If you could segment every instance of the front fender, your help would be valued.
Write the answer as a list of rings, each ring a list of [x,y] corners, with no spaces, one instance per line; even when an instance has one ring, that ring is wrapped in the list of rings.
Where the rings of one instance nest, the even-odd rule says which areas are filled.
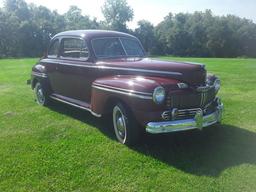
[[[116,75],[118,76],[113,76],[101,78],[94,81],[92,85],[92,90],[91,107],[92,111],[98,114],[102,114],[106,113],[110,111],[108,103],[114,100],[119,100],[126,104],[134,113],[146,111],[152,111],[152,112],[161,110],[165,108],[165,103],[159,105],[154,103],[152,97],[154,89],[159,86],[162,86],[167,89],[176,88],[179,81],[174,79],[170,79],[158,77],[139,76],[125,75]],[[141,120],[137,116],[137,120]]]

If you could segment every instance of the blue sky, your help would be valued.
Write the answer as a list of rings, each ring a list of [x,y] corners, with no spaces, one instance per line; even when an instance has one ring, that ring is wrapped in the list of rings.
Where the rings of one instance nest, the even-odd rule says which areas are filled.
[[[127,0],[128,4],[134,9],[134,20],[128,24],[130,28],[135,28],[138,20],[144,19],[148,20],[155,25],[162,21],[165,16],[170,12],[175,13],[183,12],[187,12],[191,13],[195,11],[203,11],[210,8],[215,15],[222,15],[233,14],[238,16],[247,18],[253,20],[256,24],[256,0]],[[105,0],[63,0],[59,1],[51,0],[25,0],[29,3],[34,3],[38,5],[43,5],[47,7],[52,10],[57,9],[58,13],[63,13],[67,11],[70,5],[76,5],[82,9],[84,14],[94,17],[98,18],[98,20],[102,20],[101,7]],[[4,0],[0,0],[0,6],[2,5]]]

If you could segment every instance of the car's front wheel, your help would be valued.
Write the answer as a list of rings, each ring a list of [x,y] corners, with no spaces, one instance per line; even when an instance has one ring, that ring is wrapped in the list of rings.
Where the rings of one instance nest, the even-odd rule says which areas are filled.
[[[46,106],[48,103],[48,98],[46,92],[46,91],[43,87],[43,85],[39,82],[37,82],[34,89],[35,93],[36,100],[39,105]]]
[[[112,112],[113,120],[113,124],[116,137],[119,142],[126,145],[133,145],[137,143],[138,143],[141,133],[140,127],[137,124],[137,123],[130,110],[121,103],[116,103],[118,104],[114,105]]]

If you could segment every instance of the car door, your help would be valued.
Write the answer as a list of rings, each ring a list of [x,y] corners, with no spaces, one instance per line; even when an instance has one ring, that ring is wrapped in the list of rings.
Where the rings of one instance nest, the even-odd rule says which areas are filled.
[[[58,82],[61,82],[58,86],[60,91],[59,92],[60,95],[67,97],[71,99],[78,100],[88,103],[90,103],[91,85],[90,79],[91,79],[92,73],[94,69],[91,62],[88,61],[89,53],[87,45],[84,39],[77,37],[62,37],[60,45],[60,57],[57,69],[58,77]]]
[[[47,57],[43,59],[40,61],[46,68],[47,74],[49,78],[50,86],[52,90],[53,93],[57,93],[58,94],[60,93],[60,89],[58,80],[58,78],[59,80],[57,71],[59,60],[59,55],[60,39],[58,38],[54,38],[51,42],[49,47]]]

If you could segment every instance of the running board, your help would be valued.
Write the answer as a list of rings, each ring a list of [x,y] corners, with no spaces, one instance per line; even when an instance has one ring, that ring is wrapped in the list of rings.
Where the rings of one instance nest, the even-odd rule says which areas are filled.
[[[101,117],[103,115],[99,114],[98,114],[92,111],[90,108],[79,105],[65,100],[57,97],[55,95],[51,95],[50,98],[57,101],[67,104],[74,107],[79,108],[83,110],[85,110],[89,112],[93,115],[97,117]]]

